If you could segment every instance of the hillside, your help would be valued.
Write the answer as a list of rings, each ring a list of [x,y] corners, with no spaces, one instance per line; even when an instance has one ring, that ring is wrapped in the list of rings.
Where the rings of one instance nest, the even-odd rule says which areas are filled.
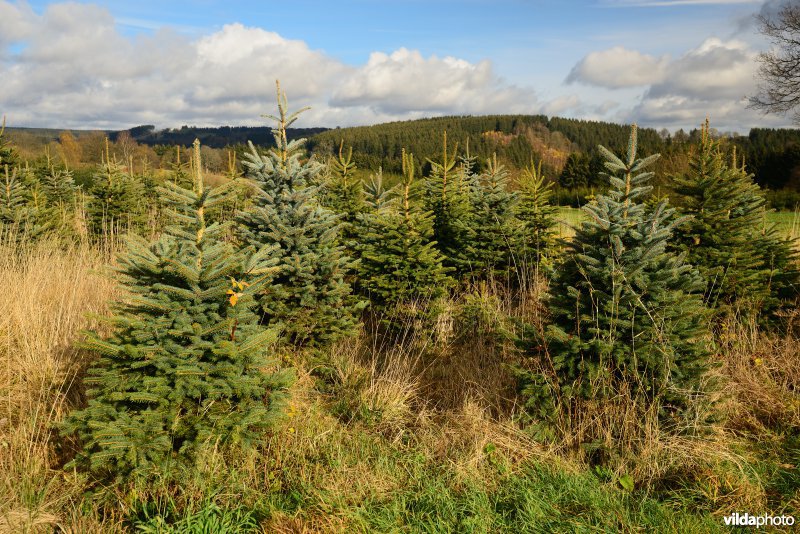
[[[308,138],[308,149],[322,159],[336,153],[340,144],[353,148],[353,162],[362,170],[373,172],[380,168],[389,173],[401,173],[401,149],[414,153],[420,170],[427,170],[427,161],[441,158],[443,133],[447,132],[451,151],[458,143],[458,154],[476,156],[478,169],[494,153],[511,168],[521,168],[533,161],[542,162],[544,174],[557,180],[565,188],[596,186],[597,175],[601,170],[596,147],[600,144],[618,152],[624,148],[628,126],[614,123],[532,115],[488,115],[484,116],[451,116],[392,122],[373,125],[330,129],[321,127],[287,129],[288,139]],[[800,191],[800,129],[752,128],[748,135],[729,138],[760,186],[774,190],[785,189]],[[218,149],[245,144],[250,141],[259,146],[271,146],[273,142],[271,128],[238,126],[204,127],[185,126],[158,130],[152,125],[142,125],[125,130],[99,132],[114,142],[126,131],[136,143],[149,146],[189,146],[197,137],[204,146]],[[652,128],[641,128],[640,133],[640,150],[644,153],[660,153],[665,157],[656,172],[661,176],[682,171],[671,164],[672,159],[682,160],[690,145],[699,140],[699,130],[678,131],[671,135]],[[8,136],[19,146],[32,147],[30,151],[40,151],[44,145],[59,140],[61,129],[7,127]],[[70,130],[77,139],[97,135],[98,131]]]
[[[320,154],[330,154],[342,143],[353,148],[355,162],[359,167],[374,170],[380,167],[389,172],[400,172],[401,166],[400,156],[403,148],[415,154],[421,162],[438,157],[441,152],[442,135],[446,130],[450,142],[460,144],[460,153],[465,154],[468,146],[469,154],[478,158],[479,164],[494,153],[515,167],[524,167],[533,158],[544,163],[546,173],[551,176],[561,173],[571,152],[593,154],[598,144],[606,144],[616,149],[623,148],[629,127],[612,123],[561,118],[541,115],[490,115],[485,116],[453,116],[394,122],[376,125],[329,130],[311,138],[309,144],[311,151]],[[643,150],[658,151],[664,144],[655,129],[641,129],[641,143]]]

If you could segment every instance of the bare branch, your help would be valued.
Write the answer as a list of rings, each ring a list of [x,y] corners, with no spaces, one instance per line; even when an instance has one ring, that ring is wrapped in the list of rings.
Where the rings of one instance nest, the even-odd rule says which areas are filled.
[[[800,5],[786,5],[774,19],[763,15],[758,17],[761,33],[770,38],[773,46],[773,50],[759,54],[759,76],[761,80],[757,94],[749,98],[749,107],[763,112],[784,115],[793,111],[793,121],[800,124]]]

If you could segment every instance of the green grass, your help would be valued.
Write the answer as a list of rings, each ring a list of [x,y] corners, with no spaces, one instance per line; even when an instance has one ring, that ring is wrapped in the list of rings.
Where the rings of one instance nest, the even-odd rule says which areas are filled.
[[[344,425],[317,411],[297,428],[296,458],[272,458],[266,450],[257,462],[270,476],[260,480],[246,466],[215,470],[215,476],[228,472],[224,477],[204,489],[208,492],[197,505],[171,502],[154,509],[153,499],[134,508],[141,511],[126,521],[135,531],[183,534],[207,532],[252,532],[257,524],[268,531],[387,532],[431,533],[666,532],[699,533],[723,531],[721,520],[709,513],[687,510],[672,503],[662,503],[641,492],[628,492],[612,481],[604,481],[589,471],[578,471],[566,465],[533,459],[515,465],[499,449],[486,453],[476,471],[466,472],[457,469],[458,453],[447,462],[431,453],[424,443],[414,438],[401,442],[375,434],[371,428],[362,424]],[[313,447],[305,440],[316,434]],[[193,484],[189,483],[182,489],[191,493]],[[327,433],[315,432],[327,426]]]
[[[568,207],[559,207],[556,217],[558,224],[557,228],[559,237],[568,238],[574,235],[574,228],[578,227],[586,217],[581,209]]]
[[[765,219],[765,224],[770,225],[775,224],[780,232],[787,237],[794,239],[800,238],[800,211],[774,211],[766,214]],[[565,207],[560,207],[556,217],[558,221],[558,232],[561,237],[571,237],[575,232],[571,228],[577,226],[586,218],[581,210],[577,208]]]
[[[766,222],[768,225],[775,224],[781,233],[793,239],[796,239],[800,238],[800,211],[777,211],[766,214]]]

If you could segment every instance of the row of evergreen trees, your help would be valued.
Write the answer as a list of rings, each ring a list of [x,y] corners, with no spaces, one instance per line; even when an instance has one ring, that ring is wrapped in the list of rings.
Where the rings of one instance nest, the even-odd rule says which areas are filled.
[[[533,364],[518,372],[526,405],[537,429],[549,434],[582,405],[629,392],[644,410],[655,410],[666,428],[682,428],[681,422],[697,417],[707,393],[706,378],[712,352],[711,319],[742,311],[773,319],[797,298],[800,279],[793,244],[763,227],[763,196],[733,155],[728,155],[708,136],[703,137],[687,174],[676,179],[683,206],[681,212],[653,199],[649,168],[659,156],[639,158],[635,126],[624,159],[600,146],[611,190],[583,208],[588,218],[568,243],[554,240],[554,208],[548,201],[552,192],[539,167],[530,164],[513,188],[507,171],[492,157],[478,173],[474,158],[443,141],[441,158],[429,161],[430,174],[420,179],[413,154],[402,152],[402,180],[388,188],[379,172],[366,185],[355,178],[352,154],[341,149],[327,168],[304,156],[302,140],[289,141],[285,132],[296,119],[279,87],[274,148],[262,153],[252,146],[243,167],[252,189],[249,205],[236,211],[235,219],[210,216],[237,195],[238,179],[218,188],[206,188],[201,173],[199,141],[188,173],[176,168],[175,181],[155,190],[165,203],[166,228],[154,242],[132,235],[117,270],[130,295],[115,304],[110,338],[90,333],[85,345],[99,355],[89,374],[89,406],[69,416],[63,431],[77,435],[83,447],[73,463],[102,476],[148,475],[168,464],[193,462],[204,445],[251,445],[278,416],[292,375],[276,359],[276,342],[289,347],[320,347],[352,332],[366,304],[392,324],[428,319],[435,308],[431,304],[457,286],[490,279],[513,286],[532,276],[550,276],[550,325],[518,340]],[[138,192],[96,197],[139,202]],[[111,192],[113,167],[109,161],[106,184]]]

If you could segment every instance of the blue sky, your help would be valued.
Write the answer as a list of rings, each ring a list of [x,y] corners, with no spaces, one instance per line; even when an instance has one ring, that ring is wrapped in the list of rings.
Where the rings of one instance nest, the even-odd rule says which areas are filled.
[[[753,14],[776,9],[784,0],[655,0],[477,0],[241,1],[29,2],[0,0],[0,79],[14,81],[0,84],[0,110],[13,125],[116,128],[151,122],[161,127],[182,125],[259,124],[274,102],[272,80],[280,78],[291,102],[314,108],[303,117],[302,125],[341,126],[445,114],[536,113],[628,122],[673,129],[695,127],[707,114],[720,129],[745,131],[752,126],[784,126],[790,123],[783,117],[766,117],[747,109],[743,98],[755,90],[756,54],[768,46],[753,24]]]

